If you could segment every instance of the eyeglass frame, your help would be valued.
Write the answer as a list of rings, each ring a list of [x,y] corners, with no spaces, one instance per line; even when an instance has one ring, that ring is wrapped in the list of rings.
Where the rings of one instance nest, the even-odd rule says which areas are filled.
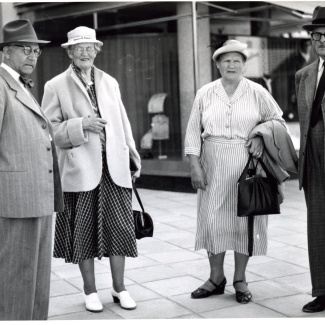
[[[39,48],[32,50],[31,46],[21,45],[15,44],[11,44],[8,46],[11,46],[22,47],[23,49],[24,54],[27,56],[28,56],[33,52],[36,58],[37,58],[41,55],[42,51],[40,48]],[[30,53],[26,53],[26,49],[28,52]]]
[[[95,52],[96,50],[95,46],[82,47],[80,46],[75,46],[73,50],[74,51],[81,55],[82,54],[86,51],[86,53],[91,54]],[[78,49],[82,49],[82,51],[81,51]],[[90,47],[90,51],[89,49]]]
[[[322,37],[323,36],[325,40],[325,33],[315,32],[311,32],[311,38],[315,41],[320,41]],[[315,39],[314,36],[315,34],[320,35],[320,38],[319,39]]]

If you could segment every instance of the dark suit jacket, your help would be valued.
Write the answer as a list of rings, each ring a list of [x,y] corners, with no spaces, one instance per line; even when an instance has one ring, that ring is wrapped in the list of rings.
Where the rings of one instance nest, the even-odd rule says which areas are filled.
[[[14,78],[4,69],[0,66],[0,217],[13,218],[39,217],[52,215],[54,211],[63,211],[63,199],[56,150],[53,142],[50,138],[54,139],[52,127],[35,100],[28,96]]]
[[[312,108],[316,86],[318,69],[319,60],[314,61],[314,62],[302,69],[297,72],[295,78],[295,84],[297,100],[298,108],[298,113],[300,128],[300,140],[299,163],[299,186],[301,190],[303,183],[303,178],[305,161],[305,157],[307,138],[310,122]],[[325,102],[323,97],[322,106],[321,104],[323,112],[325,108]]]

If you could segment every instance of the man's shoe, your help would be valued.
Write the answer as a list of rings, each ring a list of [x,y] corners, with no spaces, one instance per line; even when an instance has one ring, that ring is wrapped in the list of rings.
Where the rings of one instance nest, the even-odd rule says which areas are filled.
[[[310,313],[320,312],[325,310],[325,296],[320,296],[318,297],[304,306],[302,310],[305,312]]]
[[[100,312],[103,310],[103,306],[99,298],[97,293],[92,293],[88,295],[87,296],[84,292],[84,296],[86,307],[87,310],[93,312]]]

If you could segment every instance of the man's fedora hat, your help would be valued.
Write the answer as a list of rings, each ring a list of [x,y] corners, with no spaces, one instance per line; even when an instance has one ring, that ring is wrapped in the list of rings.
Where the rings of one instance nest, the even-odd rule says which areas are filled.
[[[248,55],[246,51],[247,45],[247,44],[239,42],[239,41],[231,39],[232,40],[228,40],[222,44],[222,46],[217,49],[214,53],[212,57],[213,61],[217,61],[219,56],[222,54],[232,52],[238,52],[244,55],[245,59],[247,59]]]
[[[325,7],[322,7],[318,6],[314,9],[312,23],[310,24],[306,24],[302,26],[305,30],[310,31],[311,31],[315,28],[320,27],[325,27]]]
[[[3,40],[0,44],[0,49],[2,50],[4,46],[16,42],[24,42],[35,43],[46,44],[51,42],[49,41],[39,40],[33,27],[29,20],[15,20],[8,23],[4,26],[2,30]]]
[[[68,42],[65,43],[61,45],[61,47],[66,48],[71,45],[74,45],[80,43],[96,43],[101,46],[104,44],[100,41],[96,39],[96,34],[95,30],[84,26],[80,26],[67,33],[68,38]]]

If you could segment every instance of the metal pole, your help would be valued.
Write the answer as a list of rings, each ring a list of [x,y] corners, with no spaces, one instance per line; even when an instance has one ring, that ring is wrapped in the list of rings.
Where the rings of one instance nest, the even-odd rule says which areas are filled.
[[[96,31],[98,28],[98,19],[97,12],[94,12],[93,15],[93,27]]]
[[[192,14],[193,38],[193,49],[194,69],[194,89],[195,93],[197,92],[198,82],[198,59],[197,40],[197,22],[196,5],[196,1],[194,0],[192,2]]]

